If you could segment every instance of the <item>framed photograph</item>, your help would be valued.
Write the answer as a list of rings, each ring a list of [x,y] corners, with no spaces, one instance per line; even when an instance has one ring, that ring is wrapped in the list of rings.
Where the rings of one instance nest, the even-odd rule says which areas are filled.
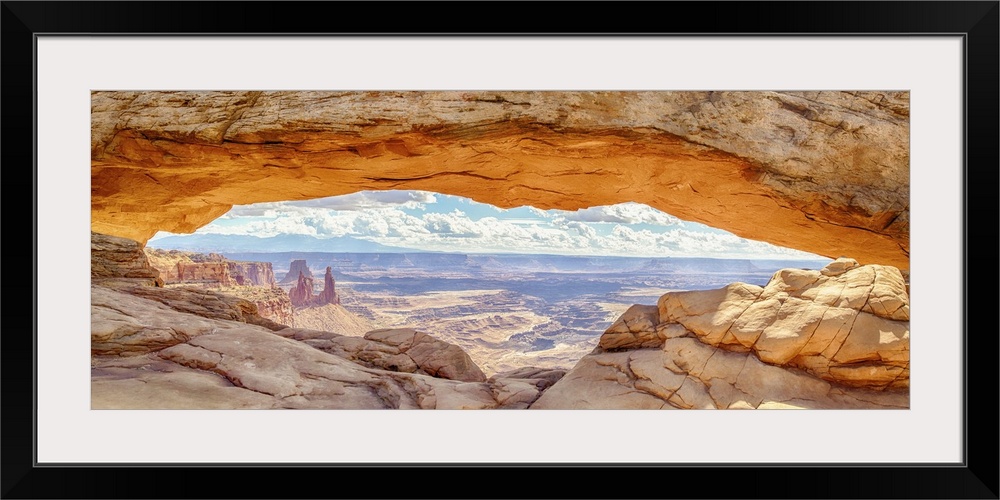
[[[435,25],[388,29],[373,20],[385,4],[340,2],[336,29],[301,14],[313,3],[3,3],[4,118],[5,126],[5,163],[32,165],[34,274],[7,279],[34,285],[30,321],[4,336],[3,497],[300,497],[287,478],[349,478],[350,469],[457,468],[473,476],[505,467],[535,467],[544,475],[589,468],[664,468],[730,478],[683,491],[689,497],[998,498],[997,452],[975,437],[995,429],[997,388],[996,335],[980,335],[975,312],[996,307],[968,278],[983,262],[969,236],[996,229],[999,3],[580,3],[604,26],[554,29],[538,19],[515,31],[493,14],[481,34]],[[208,262],[167,253],[187,241],[150,230],[174,227],[179,235],[207,225],[241,201],[275,203],[281,189],[296,189],[298,218],[280,222],[358,246],[365,255],[407,245],[433,256],[463,248],[494,252],[477,223],[548,256],[562,242],[567,254],[618,245],[609,258],[636,256],[654,239],[684,256],[680,233],[656,229],[676,219],[701,222],[793,250],[747,242],[737,257],[816,255],[814,271],[781,271],[781,299],[826,296],[802,276],[834,281],[860,264],[884,264],[902,270],[861,298],[853,315],[873,323],[873,349],[802,346],[788,356],[782,332],[766,342],[743,341],[719,304],[763,288],[776,269],[754,267],[764,278],[704,307],[707,295],[674,295],[628,313],[606,303],[598,313],[623,317],[593,345],[573,344],[569,330],[512,329],[494,344],[465,343],[457,320],[447,348],[470,353],[442,369],[441,359],[404,355],[419,338],[385,329],[363,335],[371,345],[347,356],[344,342],[315,336],[328,317],[297,315],[298,327],[255,295],[253,325],[274,331],[289,364],[301,362],[292,343],[343,356],[368,368],[447,378],[432,390],[356,392],[350,382],[338,386],[358,403],[326,411],[326,393],[284,394],[252,354],[214,372],[245,392],[235,407],[199,371],[214,360],[213,338],[244,336],[212,322],[201,344],[179,343],[160,358],[191,369],[157,379],[158,363],[136,364],[133,350],[162,341],[163,330],[93,332],[91,314],[108,314],[107,325],[140,324],[154,313],[131,309],[130,296],[90,284],[104,269],[91,261],[95,231],[145,243],[155,275],[133,268],[103,280],[160,279],[160,285],[216,283],[234,289],[264,281],[298,308],[328,306],[386,321],[406,308],[366,308],[345,300],[352,289],[371,303],[387,300],[374,284],[389,283],[422,299],[407,306],[457,310],[497,291],[477,282],[475,294],[413,291],[362,257],[300,265],[295,255],[234,257]],[[680,345],[727,344],[719,357],[787,365],[797,376],[850,387],[822,394],[760,395],[739,382],[726,387],[726,362],[703,378],[704,395],[681,386],[710,369],[689,370],[683,359],[650,358],[651,373],[632,349]],[[514,378],[518,366],[498,350],[517,340],[534,362],[555,343],[620,376],[587,372]],[[273,128],[294,129],[296,154],[313,159],[341,153],[358,167],[343,193],[308,187],[325,183],[321,167],[288,155],[289,135],[274,136]],[[255,216],[267,207],[245,206],[208,234],[286,236]],[[183,178],[182,173],[239,157],[288,173],[260,182],[249,171],[219,169],[212,179]],[[575,260],[530,258],[530,279],[567,284]],[[563,494],[614,497],[662,495],[653,488],[588,483]],[[559,176],[542,180],[514,167],[554,153],[573,156]],[[592,276],[589,283],[628,297],[660,296],[669,283],[650,280],[638,288]],[[399,19],[444,18],[445,5],[410,3],[392,7]],[[364,131],[346,130],[335,139],[308,135],[323,127],[310,112],[334,124],[367,119]],[[680,377],[665,401],[688,412],[641,411],[670,377]],[[473,257],[475,268],[522,269],[521,255]],[[587,390],[604,393],[630,387],[629,406],[595,404]],[[364,221],[317,210],[393,206]],[[502,211],[532,204],[535,212],[471,217],[485,200]],[[211,480],[203,491],[173,478],[178,469]],[[443,408],[432,412],[371,410],[369,403],[390,400],[400,408]],[[445,269],[433,257],[407,264],[430,276]],[[656,161],[692,163],[668,181]],[[704,13],[675,20],[653,14],[664,7]],[[212,120],[192,124],[180,110],[200,106]],[[466,9],[519,10],[521,3],[469,4]],[[284,479],[268,486],[253,480],[257,467]],[[541,315],[524,307],[517,321],[537,328]],[[410,231],[348,231],[360,223],[369,229],[396,224]],[[350,118],[323,118],[348,105],[362,109]],[[503,307],[518,309],[525,299],[510,290]],[[473,117],[442,127],[441,112]],[[475,155],[521,155],[507,162],[473,159]],[[371,496],[413,496],[404,485]],[[783,196],[752,197],[760,185]],[[690,230],[686,237],[706,239],[714,230]],[[476,492],[457,491],[433,496],[479,497]],[[628,201],[665,210],[639,213]],[[823,147],[801,146],[825,132]],[[666,265],[647,255],[643,270]],[[171,197],[181,184],[192,199]],[[481,407],[478,389],[494,392]],[[335,376],[309,368],[308,378]],[[641,188],[633,197],[607,194]],[[140,111],[158,106],[163,117]],[[814,322],[828,325],[827,309]]]

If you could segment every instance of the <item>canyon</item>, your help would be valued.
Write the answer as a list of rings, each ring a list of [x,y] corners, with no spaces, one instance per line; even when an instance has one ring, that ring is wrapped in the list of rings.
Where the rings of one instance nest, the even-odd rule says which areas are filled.
[[[740,92],[545,92],[519,91],[417,92],[93,91],[91,100],[91,409],[229,408],[394,409],[909,409],[909,92],[862,91]],[[743,236],[828,257],[813,267],[719,268],[694,286],[670,280],[693,269],[655,261],[623,271],[584,261],[579,269],[533,268],[495,256],[392,254],[376,265],[366,256],[341,269],[346,253],[327,261],[299,259],[160,251],[147,245],[157,232],[191,233],[238,205],[394,189],[412,189],[464,196],[502,208],[526,206],[570,210],[632,201]],[[290,266],[280,283],[274,275]]]
[[[286,292],[277,286],[271,262],[231,260],[217,253],[202,253],[146,248],[145,252],[149,265],[157,271],[164,286],[196,286],[217,291],[248,300],[256,305],[259,315],[282,324],[294,325],[293,306]]]
[[[909,403],[909,303],[904,281],[899,270],[885,266],[863,266],[850,259],[833,260],[821,270],[786,269],[775,272],[764,287],[739,282],[719,289],[667,292],[654,306],[632,305],[597,340],[597,345],[570,369],[532,366],[486,373],[461,346],[413,328],[373,329],[363,333],[292,327],[262,317],[255,303],[200,286],[167,287],[136,241],[92,233],[91,342],[92,408],[229,408],[476,409],[907,408]]]

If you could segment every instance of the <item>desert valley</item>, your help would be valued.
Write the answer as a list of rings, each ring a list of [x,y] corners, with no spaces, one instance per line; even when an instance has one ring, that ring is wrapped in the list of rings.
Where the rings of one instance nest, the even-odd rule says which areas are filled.
[[[896,409],[909,407],[909,301],[907,171],[908,97],[905,93],[854,92],[442,93],[95,92],[92,97],[91,402],[93,409],[783,409]],[[274,231],[281,206],[296,214],[295,224],[314,233],[287,244],[226,237],[246,213],[254,232]],[[524,243],[503,251],[461,245],[505,239]],[[461,204],[465,212],[420,212],[435,202]],[[673,216],[731,230],[736,237],[688,225]],[[720,240],[741,246],[741,255],[717,254]],[[492,204],[484,217],[471,199]],[[773,248],[742,237],[783,245]]]

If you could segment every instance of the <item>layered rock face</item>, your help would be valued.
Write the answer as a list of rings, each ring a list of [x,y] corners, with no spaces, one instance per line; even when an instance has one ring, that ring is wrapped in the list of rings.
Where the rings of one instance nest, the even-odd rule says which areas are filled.
[[[292,328],[278,331],[278,335],[299,340],[316,348],[371,367],[400,372],[422,374],[440,378],[470,382],[486,382],[486,377],[482,371],[461,348],[437,339],[425,333],[409,329],[388,329],[374,330],[365,334],[363,338],[338,335],[323,331]]]
[[[235,285],[247,285],[267,287],[277,286],[271,263],[267,262],[231,261],[227,261],[227,270]]]
[[[839,259],[820,271],[785,269],[775,274],[765,288],[739,283],[716,290],[664,294],[657,306],[633,306],[601,336],[598,347],[538,400],[531,408],[855,408],[904,408],[909,406],[909,299],[902,277],[896,268],[875,265],[861,266],[852,259]]]
[[[212,253],[206,254],[173,250],[154,250],[145,250],[151,265],[159,271],[166,284],[187,283],[201,283],[219,286],[252,286],[271,287],[276,286],[272,265],[268,262],[232,261],[219,254]]]
[[[119,283],[162,287],[164,283],[158,270],[152,267],[141,246],[138,242],[123,238],[91,232],[91,282],[104,284]]]
[[[288,293],[290,299],[293,306],[300,307],[320,306],[328,304],[340,304],[340,299],[335,290],[335,281],[332,275],[331,267],[327,266],[324,278],[324,287],[320,294],[316,295],[313,294],[313,279],[300,272],[295,286],[290,289]]]
[[[191,232],[226,212],[234,204],[313,198],[379,189],[418,189],[463,196],[504,208],[527,205],[568,210],[630,201],[644,203],[681,218],[728,230],[738,235],[828,256],[853,255],[861,261],[909,269],[909,93],[895,92],[472,92],[92,92],[92,229],[144,241],[158,231]]]
[[[752,350],[764,363],[797,367],[828,380],[854,386],[875,388],[909,387],[909,301],[904,281],[898,269],[879,265],[860,266],[851,259],[839,259],[820,271],[786,269],[777,273],[763,289],[751,285],[735,284],[714,293],[690,292],[663,295],[658,305],[660,324],[667,328],[676,324],[696,334],[701,341],[711,345]]]
[[[173,250],[148,250],[144,251],[152,266],[158,270],[166,285],[195,285],[220,291],[228,295],[239,297],[254,303],[260,316],[285,325],[294,326],[293,310],[287,294],[276,285],[271,262],[231,261],[221,255],[213,253],[206,254]]]
[[[297,326],[293,306],[288,295],[283,289],[276,287],[235,286],[233,287],[223,287],[219,289],[220,292],[247,300],[253,303],[256,307],[259,315],[280,324],[292,327]]]
[[[266,262],[248,262],[223,260],[218,262],[180,262],[176,263],[175,283],[211,283],[223,286],[243,285],[248,286],[275,286],[276,284],[271,264]]]
[[[234,282],[231,277],[228,266],[225,262],[200,262],[184,263],[180,262],[176,264],[177,283],[209,283],[217,285],[231,286]]]
[[[306,278],[313,279],[314,277],[305,260],[299,259],[291,262],[289,270],[283,279],[281,280],[280,284],[296,283],[300,274],[304,275]]]
[[[151,267],[145,254],[136,241],[92,233],[91,339],[93,354],[135,354],[153,351],[220,327],[220,321],[228,321],[259,326],[268,329],[282,329],[286,327],[259,315],[256,306],[250,301],[204,288],[164,288],[156,269]],[[165,311],[181,312],[189,315],[177,317]],[[179,319],[174,324],[170,318]]]

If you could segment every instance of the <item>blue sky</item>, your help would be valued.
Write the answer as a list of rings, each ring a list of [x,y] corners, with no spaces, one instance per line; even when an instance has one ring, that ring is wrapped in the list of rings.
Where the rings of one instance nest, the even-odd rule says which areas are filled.
[[[449,251],[467,253],[544,253],[548,254],[786,259],[822,259],[815,255],[738,237],[722,230],[680,219],[642,204],[632,203],[593,207],[576,211],[540,210],[533,207],[502,209],[465,198],[422,191],[364,191],[348,195],[301,201],[279,202],[234,206],[227,214],[198,230],[196,234],[231,234],[267,237],[285,234],[299,234],[322,238],[349,236],[386,245],[429,251]],[[151,241],[171,233],[160,232]]]

